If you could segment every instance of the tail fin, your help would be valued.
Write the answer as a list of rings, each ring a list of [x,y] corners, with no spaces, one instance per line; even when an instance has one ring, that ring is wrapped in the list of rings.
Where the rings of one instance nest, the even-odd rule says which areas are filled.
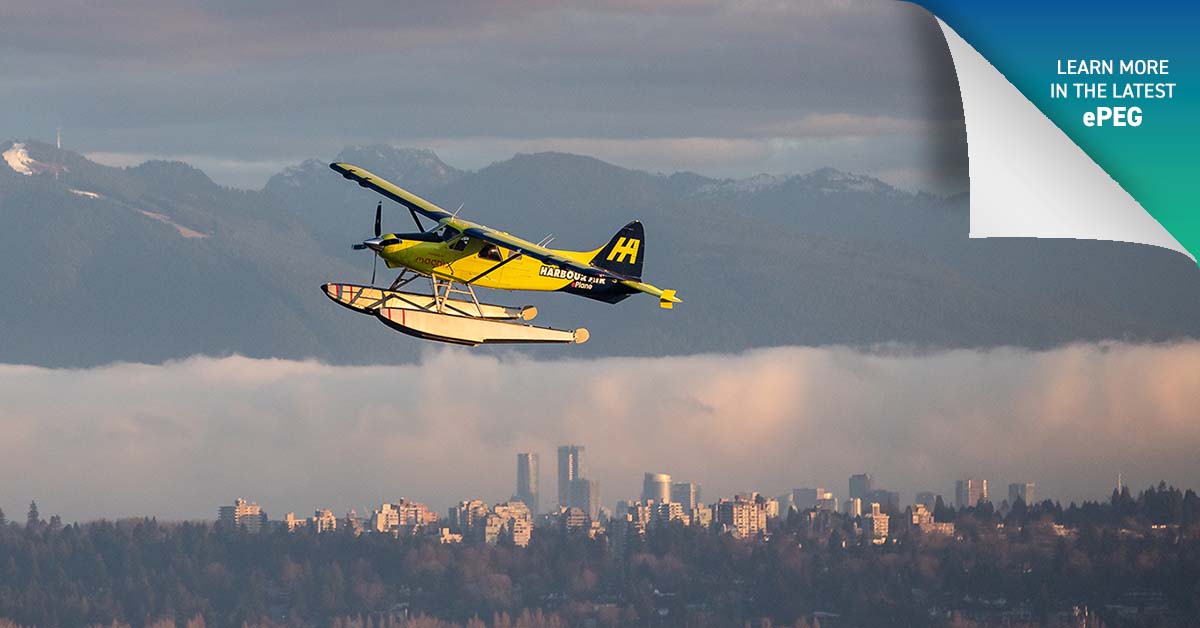
[[[633,279],[640,279],[642,273],[644,253],[644,229],[641,221],[632,221],[623,227],[592,259],[590,263],[595,266],[608,270]]]

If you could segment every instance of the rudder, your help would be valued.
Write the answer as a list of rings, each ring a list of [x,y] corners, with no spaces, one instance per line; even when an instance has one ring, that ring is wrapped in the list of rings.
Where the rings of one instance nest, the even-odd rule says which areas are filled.
[[[642,223],[635,220],[624,226],[591,260],[592,265],[617,273],[623,276],[639,280],[642,274],[643,260],[645,251],[644,230]]]

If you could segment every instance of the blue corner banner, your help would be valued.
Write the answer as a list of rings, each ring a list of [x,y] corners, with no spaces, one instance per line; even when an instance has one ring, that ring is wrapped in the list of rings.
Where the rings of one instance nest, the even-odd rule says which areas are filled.
[[[963,97],[971,165],[972,237],[1065,237],[1142,242],[1175,250],[1195,259],[1200,251],[1200,118],[1200,37],[1200,3],[1035,2],[971,3],[926,0],[917,2],[938,18],[953,55]]]

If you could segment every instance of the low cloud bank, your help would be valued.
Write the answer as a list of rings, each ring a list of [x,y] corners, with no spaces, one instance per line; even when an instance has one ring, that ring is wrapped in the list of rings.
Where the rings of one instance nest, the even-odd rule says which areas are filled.
[[[955,477],[986,477],[997,502],[1009,481],[1037,481],[1040,495],[1067,500],[1107,496],[1119,470],[1136,487],[1160,480],[1200,488],[1200,342],[1167,346],[1079,345],[1041,353],[1009,349],[921,354],[782,347],[739,354],[659,358],[535,361],[518,356],[483,356],[460,350],[429,350],[417,365],[349,367],[290,361],[199,357],[160,366],[121,364],[85,370],[58,370],[0,364],[0,504],[11,519],[20,519],[30,499],[37,499],[43,514],[60,513],[68,520],[147,514],[168,518],[213,518],[218,506],[240,495],[260,502],[273,517],[322,507],[363,509],[404,495],[443,509],[459,499],[477,497],[496,502],[513,494],[516,451],[540,452],[543,505],[555,502],[556,445],[571,442],[585,445],[584,473],[600,481],[604,504],[638,495],[643,471],[657,471],[703,484],[705,501],[739,490],[756,489],[775,496],[797,486],[824,486],[844,497],[848,474],[867,471],[909,500],[918,489],[952,495]]]

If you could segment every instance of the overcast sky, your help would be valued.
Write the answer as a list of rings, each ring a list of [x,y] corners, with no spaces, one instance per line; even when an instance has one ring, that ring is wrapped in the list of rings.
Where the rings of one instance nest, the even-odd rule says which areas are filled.
[[[256,188],[281,167],[311,157],[330,158],[347,144],[380,143],[434,148],[450,164],[473,169],[522,151],[567,150],[653,171],[691,170],[718,176],[803,172],[825,166],[872,174],[904,187],[952,193],[966,189],[965,143],[956,80],[940,33],[925,11],[892,0],[585,2],[329,2],[133,0],[119,3],[55,0],[0,3],[0,137],[53,140],[56,127],[63,127],[64,146],[120,166],[152,157],[184,158],[225,184]]]
[[[535,361],[515,355],[498,357],[430,346],[418,365],[347,367],[274,360],[195,358],[162,366],[125,364],[79,371],[0,365],[0,477],[7,479],[0,502],[10,519],[21,520],[30,499],[38,499],[43,516],[58,512],[68,519],[151,514],[171,518],[214,518],[217,506],[241,496],[259,501],[274,518],[324,507],[363,510],[403,496],[427,502],[440,512],[457,499],[505,500],[515,490],[515,453],[540,452],[543,504],[554,505],[555,446],[571,441],[586,446],[585,474],[600,481],[604,505],[638,496],[643,471],[668,472],[676,479],[701,482],[706,502],[750,488],[775,496],[800,486],[825,486],[845,498],[849,474],[866,471],[910,501],[919,489],[953,496],[953,480],[967,476],[986,478],[996,502],[1006,497],[1007,482],[1036,481],[1039,495],[1063,500],[1107,497],[1120,471],[1135,490],[1160,481],[1200,488],[1200,424],[1194,419],[1200,380],[1200,343],[1169,346],[1081,345],[1045,352],[1011,350],[879,354],[839,349],[778,348],[741,354],[659,358]],[[468,381],[471,395],[438,394]]]

